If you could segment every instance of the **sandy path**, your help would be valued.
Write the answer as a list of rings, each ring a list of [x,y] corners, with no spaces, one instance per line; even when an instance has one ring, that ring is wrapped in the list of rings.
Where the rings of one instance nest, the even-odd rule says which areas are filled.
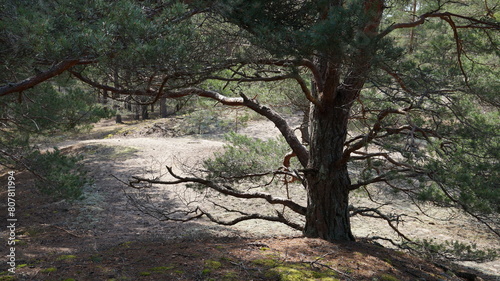
[[[88,233],[94,249],[105,248],[118,242],[125,242],[137,239],[197,239],[209,236],[228,237],[232,236],[265,237],[300,235],[300,233],[281,224],[259,221],[244,222],[232,227],[218,226],[204,220],[195,221],[187,223],[161,222],[143,214],[133,207],[124,195],[124,190],[129,192],[134,190],[128,189],[111,175],[126,181],[132,174],[151,178],[165,172],[164,165],[173,166],[180,171],[184,165],[193,166],[223,147],[224,142],[216,140],[208,140],[195,137],[158,138],[144,137],[128,138],[116,137],[107,139],[97,139],[63,143],[61,147],[72,145],[82,146],[97,145],[131,148],[137,149],[133,156],[121,161],[99,158],[91,160],[87,163],[91,168],[95,183],[89,191],[89,198],[80,203],[81,214],[72,222],[65,226],[74,230]],[[403,200],[391,200],[396,204],[381,209],[390,213],[403,213],[419,219],[409,219],[401,225],[401,230],[413,237],[424,239],[471,241],[481,246],[492,246],[492,241],[499,241],[490,235],[476,233],[472,231],[481,226],[459,214],[451,214],[445,210],[431,208],[427,209],[434,217],[423,216],[420,210]],[[382,221],[363,217],[353,217],[352,224],[355,236],[360,237],[382,236],[397,239],[396,234]],[[165,206],[179,204],[179,195],[193,196],[192,191],[187,191],[182,187],[170,189],[162,187],[148,190],[154,200]],[[264,139],[275,136],[279,133],[274,125],[268,122],[255,122],[239,132]],[[500,263],[499,260],[478,265],[473,263],[467,263],[490,274],[500,275]],[[353,195],[351,202],[355,205],[373,206],[365,196]],[[255,203],[245,207],[260,208],[266,205]],[[446,221],[440,220],[451,216],[455,219]]]

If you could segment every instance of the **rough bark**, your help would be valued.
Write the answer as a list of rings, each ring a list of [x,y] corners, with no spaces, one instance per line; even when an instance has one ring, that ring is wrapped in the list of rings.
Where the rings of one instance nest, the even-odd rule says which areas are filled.
[[[337,96],[335,100],[320,107],[313,106],[311,115],[310,157],[308,168],[309,172],[306,176],[308,192],[308,203],[304,233],[306,237],[318,237],[329,241],[340,240],[355,240],[351,230],[348,208],[349,204],[348,196],[351,184],[346,164],[338,165],[343,153],[343,149],[347,134],[347,124],[349,113],[349,108],[345,108],[342,103],[343,99]]]
[[[358,28],[369,40],[366,45],[360,45],[352,55],[353,60],[351,65],[344,64],[342,59],[336,54],[319,54],[313,63],[317,71],[314,77],[314,83],[317,103],[313,103],[311,108],[310,123],[311,128],[309,158],[306,177],[308,192],[308,202],[304,234],[308,237],[318,237],[329,241],[342,240],[355,240],[350,227],[349,208],[349,193],[351,189],[351,184],[347,164],[343,156],[347,132],[348,120],[352,104],[358,96],[366,80],[366,75],[371,66],[371,62],[373,54],[372,45],[373,41],[376,37],[384,6],[382,0],[365,0],[364,7],[366,23]],[[347,75],[342,79],[339,69],[348,67]],[[330,1],[330,5],[342,5],[338,1]],[[325,7],[328,11],[331,7]]]

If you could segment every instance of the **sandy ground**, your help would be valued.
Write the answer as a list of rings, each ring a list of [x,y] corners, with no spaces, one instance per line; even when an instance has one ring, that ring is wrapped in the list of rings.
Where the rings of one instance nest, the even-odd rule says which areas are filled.
[[[168,240],[172,239],[197,240],[206,237],[269,237],[300,236],[300,232],[280,224],[261,221],[244,222],[232,227],[217,226],[204,219],[185,223],[161,222],[138,211],[124,195],[138,192],[122,184],[119,180],[127,182],[132,175],[147,177],[155,177],[165,174],[165,165],[172,166],[181,173],[188,167],[196,166],[203,159],[222,149],[224,142],[219,138],[200,136],[166,137],[123,136],[117,134],[107,138],[65,141],[60,144],[60,148],[69,148],[79,151],[83,148],[88,156],[86,162],[95,181],[93,185],[87,188],[87,199],[77,203],[79,210],[74,216],[74,220],[62,222],[57,225],[83,238],[80,242],[95,250],[104,249],[118,243],[125,243],[139,237],[146,241]],[[424,215],[421,210],[402,199],[390,199],[393,204],[382,209],[387,212],[408,214],[407,220],[400,225],[401,231],[411,237],[417,237],[421,239],[433,239],[437,241],[454,240],[476,243],[480,247],[498,247],[498,239],[482,230],[482,226],[459,213],[451,212],[447,210],[427,207],[428,216]],[[139,191],[144,194],[148,194],[151,201],[163,206],[180,206],[191,199],[200,199],[190,190],[178,185],[177,187],[157,187]],[[384,222],[364,217],[354,217],[351,222],[355,236],[360,237],[382,236],[397,240],[397,236]],[[278,132],[272,123],[257,121],[239,132],[255,137],[266,138],[277,136]],[[480,264],[469,262],[464,264],[477,268],[488,274],[500,276],[500,260]],[[359,193],[354,193],[350,202],[356,206],[370,206],[374,205],[366,197]],[[237,202],[228,199],[234,206],[260,210],[266,206],[260,202]],[[298,189],[294,193],[298,201],[304,204],[305,198],[302,190]],[[100,129],[108,130],[117,126],[109,121],[100,124]],[[115,153],[107,153],[102,147],[116,147]],[[71,246],[61,245],[59,251],[71,251]],[[94,152],[87,147],[95,148]],[[294,123],[300,121],[295,118]]]

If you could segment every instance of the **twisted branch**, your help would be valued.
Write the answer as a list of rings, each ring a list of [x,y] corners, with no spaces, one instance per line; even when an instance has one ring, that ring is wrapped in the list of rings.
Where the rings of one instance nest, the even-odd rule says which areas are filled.
[[[267,193],[257,192],[252,193],[239,191],[228,186],[222,186],[212,181],[193,177],[182,177],[174,173],[171,167],[166,166],[169,173],[176,179],[172,181],[164,181],[152,179],[148,179],[135,176],[131,177],[135,180],[129,182],[129,186],[136,188],[138,184],[144,183],[172,185],[182,183],[196,183],[201,184],[220,193],[237,198],[248,199],[263,199],[272,204],[277,204],[285,206],[289,208],[293,211],[301,215],[306,215],[306,208],[298,204],[291,200],[273,196],[273,195]]]

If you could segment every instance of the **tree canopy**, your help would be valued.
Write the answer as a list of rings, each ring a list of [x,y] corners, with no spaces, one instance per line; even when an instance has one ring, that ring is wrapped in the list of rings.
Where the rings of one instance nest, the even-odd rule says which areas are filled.
[[[194,182],[236,198],[259,198],[303,216],[306,223],[290,221],[282,210],[273,215],[240,212],[238,218],[232,222],[223,221],[198,208],[185,210],[186,220],[205,216],[218,223],[232,224],[249,219],[264,219],[281,222],[303,231],[306,236],[334,240],[353,240],[348,217],[355,215],[367,215],[386,219],[391,226],[399,219],[386,216],[377,209],[349,205],[349,192],[363,188],[370,194],[376,189],[387,188],[403,193],[413,201],[426,200],[442,205],[458,207],[482,222],[498,235],[497,215],[500,210],[499,145],[500,35],[500,7],[488,1],[385,1],[381,0],[323,1],[249,1],[231,0],[209,1],[102,1],[13,1],[5,0],[0,11],[0,91],[3,127],[11,128],[10,120],[30,121],[22,114],[15,117],[5,109],[20,105],[24,97],[41,97],[62,82],[58,79],[75,78],[80,88],[110,91],[117,95],[139,97],[142,103],[152,103],[161,98],[175,98],[191,95],[211,98],[225,105],[245,107],[271,120],[280,131],[291,151],[286,155],[283,167],[276,171],[262,171],[261,175],[272,173],[292,177],[306,189],[308,199],[305,207],[290,198],[283,199],[266,193],[252,193],[213,178],[183,177],[170,170],[176,179],[172,181],[135,178],[135,182],[145,181],[161,184]],[[251,88],[288,82],[284,91],[267,91],[267,95],[285,95],[290,92],[301,93],[309,109],[309,137],[300,140],[282,116],[270,106],[262,104],[260,95],[250,96]],[[295,166],[289,165],[290,156],[297,159]],[[66,101],[74,101],[67,93]]]

